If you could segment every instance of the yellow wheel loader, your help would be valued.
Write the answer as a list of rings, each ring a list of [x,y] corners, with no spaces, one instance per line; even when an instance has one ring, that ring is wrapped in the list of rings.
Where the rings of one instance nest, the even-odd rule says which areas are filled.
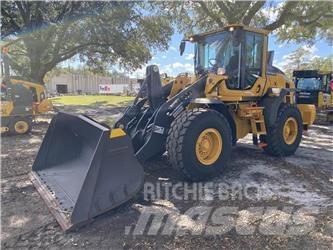
[[[192,36],[181,42],[180,52],[183,53],[187,41],[195,44],[195,79],[191,79],[185,75],[181,75],[162,87],[158,66],[153,65],[146,67],[146,77],[139,92],[131,106],[127,107],[122,117],[110,128],[87,117],[61,113],[55,116],[51,123],[32,168],[31,178],[38,191],[63,229],[68,230],[85,223],[104,212],[118,206],[133,197],[141,188],[144,178],[143,163],[151,158],[162,154],[167,151],[171,165],[187,179],[193,181],[200,181],[220,174],[228,162],[232,149],[239,139],[250,133],[253,137],[253,143],[263,148],[266,153],[273,156],[288,156],[294,154],[301,141],[303,127],[312,125],[315,115],[315,105],[302,104],[298,105],[295,98],[295,84],[286,78],[282,71],[272,66],[273,54],[267,52],[269,32],[240,25],[231,25],[222,29]]]
[[[1,133],[10,134],[25,134],[31,131],[32,121],[34,117],[52,110],[53,108],[51,101],[47,99],[46,90],[44,86],[31,82],[10,77],[10,69],[8,61],[8,48],[3,46],[1,57],[2,57],[1,68],[2,79],[1,86]]]
[[[297,103],[302,104],[315,104],[317,111],[316,121],[319,121],[333,123],[333,101],[332,88],[331,84],[333,81],[333,72],[326,71],[312,70],[295,70],[293,73],[294,81],[296,85],[296,93]]]

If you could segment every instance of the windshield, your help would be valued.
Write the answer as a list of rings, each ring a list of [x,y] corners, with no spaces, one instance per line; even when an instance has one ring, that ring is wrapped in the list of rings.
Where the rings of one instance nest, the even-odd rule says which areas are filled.
[[[201,41],[197,43],[197,68],[207,70],[211,69],[215,67],[222,67],[226,69],[234,61],[238,62],[238,59],[240,47],[239,45],[233,46],[232,41],[231,43],[232,37],[232,33],[225,30],[224,32],[206,37]]]
[[[204,37],[203,39],[196,44],[196,70],[198,74],[202,71],[211,71],[215,72],[219,68],[223,68],[226,74],[229,78],[227,83],[230,88],[240,88],[240,76],[241,46],[240,38],[236,36],[235,33],[229,31],[225,31],[220,33]]]
[[[297,89],[304,90],[319,90],[321,87],[321,82],[320,78],[301,78],[297,79]]]
[[[223,69],[219,72],[225,72],[224,74],[228,77],[227,82],[228,89],[247,89],[251,88],[256,81],[262,74],[264,39],[264,35],[258,33],[237,29],[232,31],[224,31],[219,33],[201,37],[197,41],[196,46],[195,65],[196,73],[199,74],[206,71],[217,73],[217,69]]]

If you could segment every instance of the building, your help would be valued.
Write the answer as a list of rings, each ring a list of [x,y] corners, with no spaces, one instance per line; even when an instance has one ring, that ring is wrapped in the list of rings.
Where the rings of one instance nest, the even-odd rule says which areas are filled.
[[[53,77],[46,85],[47,90],[51,94],[117,94],[129,92],[135,92],[140,85],[137,80],[126,76],[116,76],[106,77],[94,75],[72,74],[63,74],[58,76]]]

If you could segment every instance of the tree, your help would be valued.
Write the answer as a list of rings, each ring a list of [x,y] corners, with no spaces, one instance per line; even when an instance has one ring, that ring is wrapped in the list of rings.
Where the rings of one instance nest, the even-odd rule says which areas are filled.
[[[310,52],[309,50],[303,47],[301,47],[294,51],[285,58],[289,63],[288,68],[292,69],[294,70],[303,68],[306,63],[306,62],[310,60],[309,56]]]
[[[305,68],[308,69],[316,69],[324,71],[328,71],[333,72],[333,55],[329,55],[329,56],[322,58],[324,57],[317,57],[313,58],[310,62],[305,65]]]
[[[295,50],[288,55],[284,57],[284,59],[285,63],[281,63],[279,67],[282,67],[287,76],[291,77],[294,70],[313,70],[332,71],[333,73],[333,55],[329,55],[326,57],[321,57],[314,55],[314,54],[311,48],[304,46]]]
[[[215,29],[230,24],[240,23],[265,29],[276,33],[281,41],[288,41],[293,40],[298,42],[303,41],[313,42],[317,38],[324,38],[331,42],[333,38],[332,17],[333,19],[333,4],[329,1],[295,1],[291,0],[280,2],[266,1],[193,1],[171,2],[164,2],[160,3],[160,8],[176,20],[180,29],[187,33],[193,33]]]
[[[144,2],[96,2],[68,1],[64,2],[52,1],[29,1],[5,2],[1,3],[2,24],[1,29],[2,39],[12,40],[12,37],[17,41],[10,46],[10,64],[14,71],[32,81],[44,83],[44,76],[58,64],[77,55],[82,62],[86,63],[89,67],[98,71],[113,64],[117,64],[127,69],[136,69],[151,59],[150,50],[166,50],[173,31],[170,22],[162,15],[151,15],[144,11]]]

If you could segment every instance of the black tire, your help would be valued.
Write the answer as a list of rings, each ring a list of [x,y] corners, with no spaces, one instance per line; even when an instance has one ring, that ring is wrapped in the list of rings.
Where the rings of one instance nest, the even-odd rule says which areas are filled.
[[[288,156],[293,155],[298,148],[301,141],[302,135],[302,119],[300,111],[295,107],[293,107],[289,104],[282,104],[279,109],[277,118],[275,123],[273,127],[267,128],[267,135],[260,135],[260,141],[268,145],[263,148],[266,154],[273,156]],[[283,134],[283,129],[285,122],[290,118],[294,118],[297,123],[297,133],[296,138],[292,144],[287,144],[284,139]]]
[[[228,121],[223,115],[216,111],[207,109],[197,108],[195,109],[183,111],[172,123],[168,134],[166,146],[169,161],[173,167],[181,172],[185,178],[194,181],[204,180],[219,174],[226,164],[230,156],[232,147],[232,139],[231,130]],[[196,152],[196,141],[201,132],[208,128],[212,128],[218,131],[222,139],[222,151],[217,160],[212,164],[207,166],[203,164],[197,159]]]
[[[28,117],[15,117],[10,121],[9,128],[9,133],[15,135],[22,134],[26,134],[31,132],[32,126],[32,118]],[[18,131],[15,128],[17,123],[19,123],[20,122],[25,122],[23,123],[27,124],[27,129],[22,132]]]

